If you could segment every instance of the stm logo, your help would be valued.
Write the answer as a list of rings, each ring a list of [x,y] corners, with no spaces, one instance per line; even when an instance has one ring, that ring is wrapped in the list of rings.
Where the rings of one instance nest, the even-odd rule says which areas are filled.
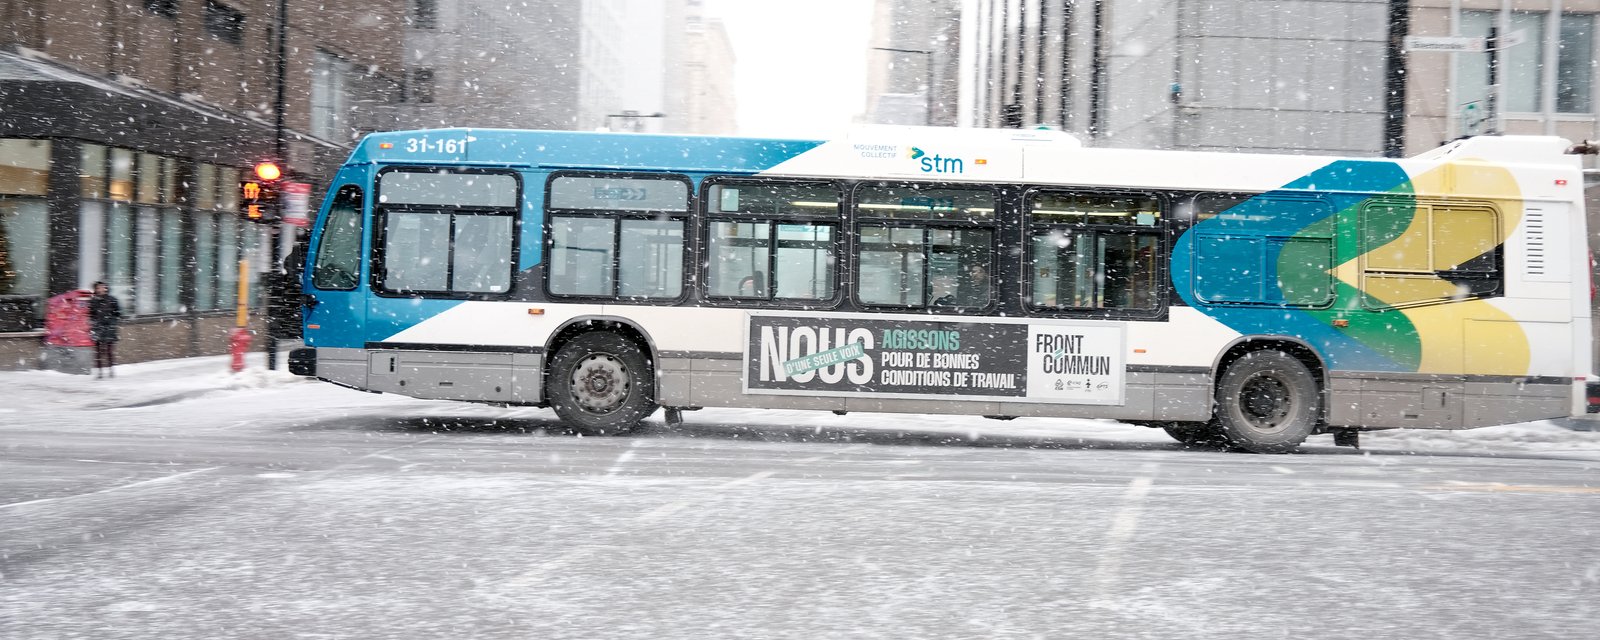
[[[964,161],[958,158],[944,157],[936,154],[929,157],[922,149],[915,147],[910,147],[909,158],[918,162],[922,172],[944,174],[950,173],[957,174],[964,173]]]

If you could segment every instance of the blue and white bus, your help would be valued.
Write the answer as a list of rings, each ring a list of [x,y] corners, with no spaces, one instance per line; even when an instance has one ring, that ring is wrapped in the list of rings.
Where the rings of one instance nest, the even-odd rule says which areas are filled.
[[[1361,428],[1470,428],[1583,413],[1590,358],[1589,287],[1580,159],[1558,138],[1505,136],[1463,139],[1409,160],[1092,149],[1059,132],[886,127],[824,141],[470,129],[378,133],[365,137],[333,179],[309,240],[302,280],[305,348],[291,355],[293,371],[357,389],[427,398],[550,407],[576,430],[624,432],[661,407],[672,424],[688,409],[727,407],[1115,419],[1164,428],[1181,442],[1216,442],[1255,452],[1286,452],[1319,431],[1350,444]]]

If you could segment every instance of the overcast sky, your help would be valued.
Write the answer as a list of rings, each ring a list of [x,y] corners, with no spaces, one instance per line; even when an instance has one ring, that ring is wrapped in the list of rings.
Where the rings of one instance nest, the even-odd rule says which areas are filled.
[[[735,82],[741,135],[812,138],[841,132],[863,110],[866,54],[872,3],[865,0],[708,0],[708,14],[725,20],[737,59]]]

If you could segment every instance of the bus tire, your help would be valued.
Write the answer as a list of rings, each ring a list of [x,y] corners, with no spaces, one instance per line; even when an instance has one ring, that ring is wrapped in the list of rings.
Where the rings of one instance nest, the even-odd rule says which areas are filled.
[[[649,361],[635,342],[614,333],[600,331],[582,334],[574,338],[559,349],[549,365],[550,378],[547,387],[549,404],[565,423],[580,433],[592,435],[613,435],[627,433],[657,409],[654,397],[654,378]]]
[[[1171,437],[1188,448],[1207,449],[1221,449],[1227,447],[1228,443],[1222,434],[1219,426],[1214,422],[1169,422],[1162,424],[1161,428]]]
[[[1315,431],[1321,411],[1321,397],[1315,377],[1305,364],[1291,355],[1276,350],[1264,350],[1249,353],[1230,364],[1219,380],[1216,391],[1216,423],[1223,438],[1234,448],[1255,453],[1284,453],[1292,451]]]

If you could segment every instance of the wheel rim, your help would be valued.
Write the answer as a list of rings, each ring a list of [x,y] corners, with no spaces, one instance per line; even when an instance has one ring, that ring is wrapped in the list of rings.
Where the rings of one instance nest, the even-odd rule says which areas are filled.
[[[1284,380],[1276,376],[1265,372],[1255,374],[1245,381],[1240,390],[1239,399],[1239,409],[1246,422],[1254,429],[1264,432],[1278,431],[1287,427],[1294,404],[1291,389]]]
[[[626,364],[612,354],[594,353],[580,360],[572,369],[570,375],[571,396],[577,405],[586,412],[601,414],[613,412],[623,405],[630,391],[629,374]]]

